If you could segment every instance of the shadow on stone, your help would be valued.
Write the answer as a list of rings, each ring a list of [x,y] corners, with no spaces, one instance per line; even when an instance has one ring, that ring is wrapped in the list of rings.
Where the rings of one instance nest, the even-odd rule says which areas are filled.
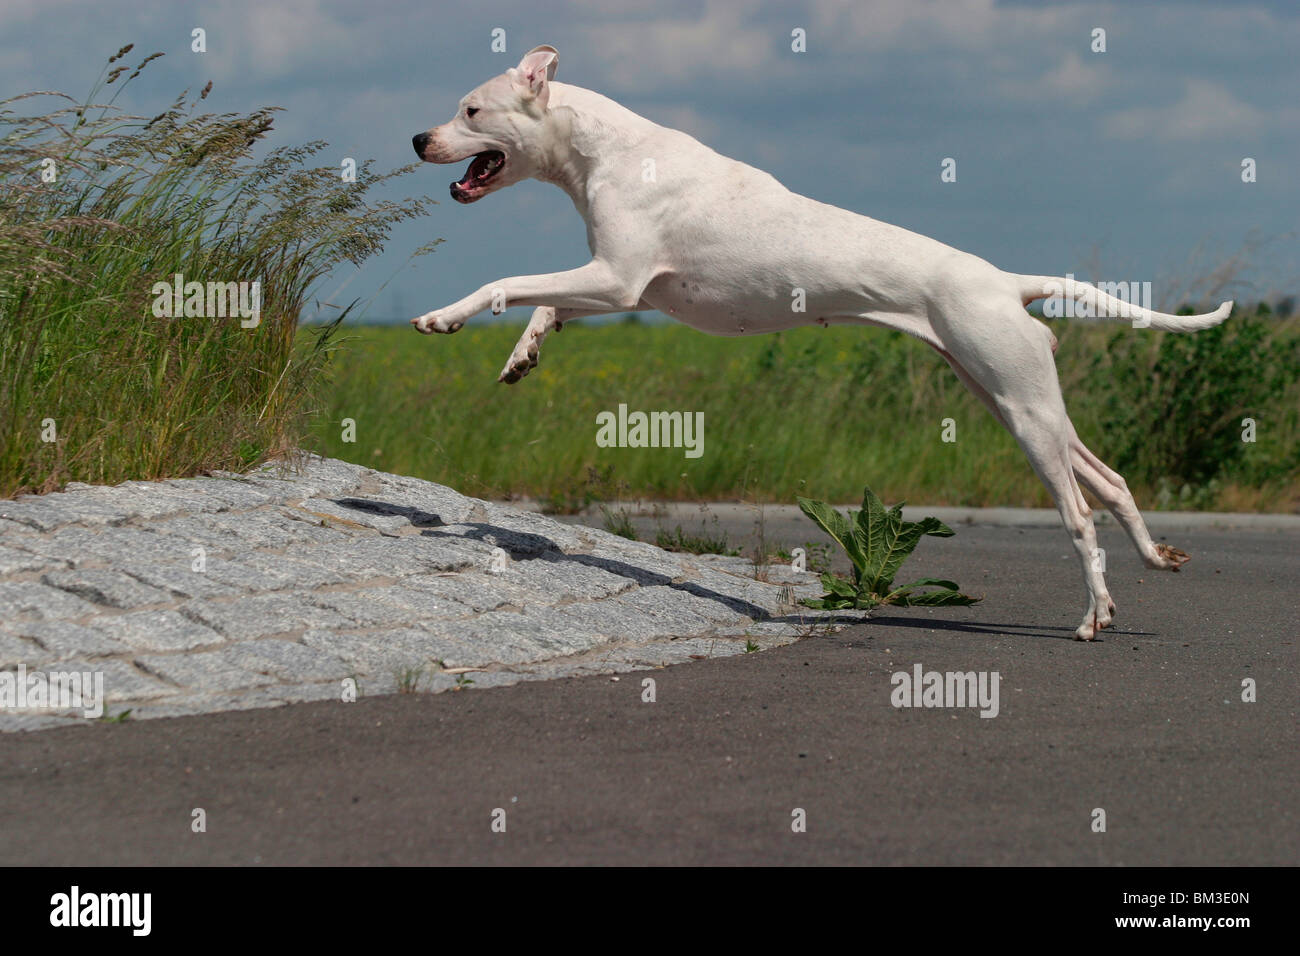
[[[722,594],[692,582],[674,582],[670,577],[620,560],[588,554],[568,554],[554,541],[544,535],[502,528],[485,522],[464,521],[449,523],[436,514],[408,506],[381,500],[344,497],[331,500],[340,506],[375,515],[405,517],[414,527],[421,528],[420,537],[477,540],[503,549],[514,559],[531,559],[555,562],[572,562],[596,568],[631,580],[641,587],[662,586],[714,601],[733,612],[758,620],[772,620],[765,608],[741,599]],[[438,528],[466,529],[458,532],[434,530]]]
[[[478,540],[504,550],[513,558],[538,556],[549,553],[562,554],[560,546],[547,536],[501,528],[487,523],[466,521],[446,526],[461,529],[470,529],[461,533],[433,530],[423,530],[420,536]]]
[[[415,527],[435,527],[449,524],[437,514],[408,506],[370,499],[346,498],[329,499],[343,507],[373,515],[404,517]]]

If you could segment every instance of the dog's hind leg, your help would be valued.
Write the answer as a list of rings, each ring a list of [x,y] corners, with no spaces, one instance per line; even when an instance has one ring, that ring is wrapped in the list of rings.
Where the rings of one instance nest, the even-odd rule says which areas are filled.
[[[1166,544],[1153,542],[1140,512],[1122,476],[1108,467],[1081,442],[1074,427],[1070,421],[1070,461],[1077,481],[1090,491],[1115,517],[1128,535],[1146,566],[1155,569],[1177,571],[1190,558],[1187,554]],[[995,418],[1006,428],[1006,423],[992,398],[976,380],[943,348],[936,346],[937,350],[971,392],[977,396]],[[1057,348],[1054,335],[1051,339],[1052,352]]]
[[[1072,465],[1078,479],[1107,507],[1125,530],[1146,566],[1153,569],[1177,571],[1190,558],[1187,554],[1168,545],[1154,543],[1123,477],[1108,467],[1082,443],[1071,424],[1070,452]]]
[[[1054,500],[1080,562],[1088,595],[1088,605],[1083,621],[1074,633],[1077,639],[1090,640],[1113,620],[1114,608],[1102,574],[1091,512],[1078,486],[1072,465],[1070,441],[1073,435],[1057,377],[1050,342],[1038,329],[1023,323],[1030,317],[1017,306],[1014,317],[999,305],[991,305],[975,326],[1002,328],[998,336],[965,335],[948,326],[944,338],[959,337],[960,343],[947,343],[939,351],[961,379],[1014,436]]]

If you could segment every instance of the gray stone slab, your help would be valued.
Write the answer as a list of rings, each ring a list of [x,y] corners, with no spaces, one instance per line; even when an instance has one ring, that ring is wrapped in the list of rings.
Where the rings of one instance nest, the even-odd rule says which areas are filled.
[[[106,569],[55,570],[42,576],[42,581],[49,586],[60,589],[92,603],[114,608],[131,609],[153,604],[168,603],[174,600],[170,592],[147,585],[122,571]]]
[[[302,643],[336,656],[359,675],[376,675],[391,676],[393,671],[416,667],[431,667],[433,661],[442,661],[448,666],[480,666],[475,663],[464,663],[472,651],[462,639],[420,628],[399,628],[361,633],[345,633],[314,629],[303,634]]]
[[[147,520],[175,514],[199,512],[211,509],[212,501],[207,495],[179,484],[167,482],[150,482],[131,480],[111,488],[96,488],[90,493],[107,502],[128,507],[134,517]]]
[[[610,641],[634,641],[645,642],[682,632],[671,623],[660,618],[640,613],[620,603],[609,601],[598,601],[570,604],[541,612],[563,622],[565,627],[605,638]]]
[[[194,596],[212,596],[222,593],[256,593],[272,591],[307,589],[356,581],[355,576],[338,570],[297,560],[280,554],[260,552],[250,552],[246,554],[234,554],[229,559],[216,557],[206,560],[204,572],[194,573],[196,578],[206,578],[207,584],[197,580],[188,580],[182,575],[177,576],[174,586],[194,592]]]
[[[416,621],[443,619],[458,619],[474,613],[474,608],[452,595],[455,589],[449,585],[445,592],[411,586],[415,578],[406,578],[388,587],[369,589],[375,600],[395,606],[411,613]]]
[[[244,475],[244,479],[284,501],[310,497],[338,495],[354,491],[374,473],[360,466],[336,460],[313,457],[289,463],[271,463]]]
[[[0,541],[9,536],[17,536],[34,533],[32,528],[26,525],[7,519],[0,517]]]
[[[131,652],[131,647],[107,635],[97,626],[84,626],[65,621],[33,621],[9,624],[15,634],[35,640],[43,650],[41,660],[46,661],[56,661],[69,658],[106,656]],[[104,618],[91,618],[92,622],[100,622]]]
[[[490,502],[485,504],[486,525],[530,536],[538,536],[551,542],[554,548],[567,552],[583,551],[589,546],[576,529],[543,515],[525,512]]]
[[[272,576],[284,582],[283,586],[298,589],[310,589],[353,582],[359,580],[358,576],[336,567],[327,567],[317,563],[305,561],[280,553],[255,552],[246,556],[233,556],[228,564],[237,564],[250,572]]]
[[[748,619],[746,615],[735,610],[722,601],[692,593],[687,587],[656,586],[642,588],[618,598],[619,603],[645,614],[689,627],[693,624],[697,631],[701,625],[716,624],[735,624]]]
[[[735,574],[709,568],[701,568],[692,572],[689,581],[702,589],[729,596],[775,611],[779,606],[781,588],[786,585],[780,582],[763,582],[755,580],[751,574]],[[789,586],[803,589],[797,593],[810,594],[815,590],[818,595],[822,593],[815,576],[807,576],[805,580]]]
[[[199,510],[206,512],[229,510],[245,511],[274,503],[275,498],[253,484],[239,480],[214,478],[205,476],[187,479],[174,479],[162,483],[199,496],[206,503]]]
[[[279,549],[295,543],[321,544],[344,542],[348,537],[334,530],[319,527],[306,520],[296,521],[272,509],[248,512],[224,511],[220,512],[182,515],[162,520],[150,526],[154,531],[188,543],[187,548],[198,544],[213,551],[243,553],[257,549],[272,548]]]
[[[249,546],[229,526],[214,526],[211,522],[212,514],[203,513],[175,516],[151,524],[150,530],[183,545],[187,551],[197,546],[203,547],[211,557],[213,552],[222,553],[229,549],[239,550]]]
[[[185,688],[196,688],[206,692],[239,690],[278,682],[277,677],[247,668],[233,661],[229,648],[184,654],[148,655],[136,658],[137,665],[150,673]]]
[[[391,509],[380,503],[365,499],[345,497],[337,499],[313,498],[297,506],[285,506],[287,510],[295,510],[301,514],[321,518],[328,524],[331,518],[349,528],[355,526],[388,535],[396,535],[412,527],[411,517],[400,509]]]
[[[421,535],[397,538],[370,536],[351,539],[346,548],[328,549],[297,545],[287,548],[284,553],[290,558],[344,572],[359,579],[378,577],[398,577],[438,571],[456,571],[477,567],[487,568],[492,546],[450,537],[428,537]]]
[[[527,558],[542,555],[557,555],[561,553],[555,541],[548,536],[530,531],[508,529],[502,525],[483,521],[467,521],[457,525],[449,525],[426,532],[426,536],[458,538],[467,542],[476,542],[489,553],[496,548],[500,548],[513,558]]]
[[[52,531],[75,521],[75,516],[66,509],[58,507],[55,503],[47,501],[42,497],[27,495],[13,500],[0,500],[0,519],[5,519],[44,532]]]
[[[547,556],[513,562],[509,568],[526,586],[552,595],[555,604],[571,601],[583,601],[596,600],[627,592],[637,587],[637,582],[628,576],[611,572],[595,564],[590,556],[583,555]]]
[[[126,560],[142,562],[168,562],[189,561],[193,559],[194,544],[179,538],[168,537],[148,527],[125,526],[106,529],[79,540],[69,539],[69,544],[79,547],[102,563],[117,564]],[[59,535],[66,535],[71,529],[66,529]]]
[[[354,591],[335,591],[312,594],[308,599],[317,606],[335,611],[361,627],[387,627],[413,624],[422,616],[413,608],[382,600],[383,589],[364,589]]]
[[[54,669],[98,672],[104,674],[104,689],[106,702],[117,703],[166,697],[177,694],[179,690],[141,671],[128,661],[117,659],[88,660],[78,658],[59,662]]]
[[[35,641],[25,639],[21,636],[8,632],[0,633],[0,670],[11,670],[19,664],[30,665],[39,663],[49,658],[48,652]]]
[[[582,632],[577,626],[566,626],[563,620],[541,613],[526,614],[512,611],[492,611],[461,623],[461,637],[468,649],[468,662],[461,666],[482,666],[489,663],[499,663],[509,665],[527,663],[558,655],[576,653],[601,643],[602,637]]]
[[[80,567],[87,564],[103,564],[102,558],[94,549],[99,540],[98,534],[92,530],[75,526],[62,528],[53,534],[34,536],[25,536],[19,540],[23,549],[49,559],[51,567]]]
[[[42,619],[62,619],[79,618],[96,612],[96,606],[68,592],[34,581],[20,582],[0,582],[0,620],[11,620],[20,616]]]
[[[109,680],[109,701],[151,717],[279,705],[292,700],[340,700],[342,680],[358,676],[362,694],[407,692],[417,670],[421,693],[461,689],[442,666],[480,668],[464,679],[472,689],[572,674],[605,673],[743,651],[747,642],[768,647],[835,624],[844,617],[790,609],[789,598],[819,593],[814,575],[802,584],[786,567],[772,566],[770,583],[757,582],[745,559],[681,555],[498,503],[483,502],[429,482],[311,456],[295,456],[295,467],[265,467],[248,476],[216,475],[158,483],[129,482],[113,487],[70,484],[64,493],[0,504],[0,664],[99,668]],[[195,548],[204,549],[204,571],[193,570]],[[497,547],[510,556],[503,569],[494,566]]]
[[[151,651],[179,651],[223,643],[226,639],[215,630],[174,610],[162,610],[139,611],[116,616],[95,619],[94,625],[105,637],[136,650]]]
[[[227,602],[192,601],[180,606],[183,614],[213,629],[230,640],[242,640],[315,628],[356,627],[354,622],[335,611],[312,604],[305,596],[293,594],[269,594],[242,598]]]
[[[371,469],[341,460],[325,458],[313,454],[304,456],[299,467],[286,470],[272,465],[264,469],[264,473],[287,476],[290,480],[308,484],[318,489],[325,495],[337,495],[353,491],[379,474]]]
[[[210,558],[205,563],[205,569],[202,573],[212,582],[235,593],[257,593],[295,588],[298,582],[292,570],[300,565],[297,561],[291,563],[279,555],[264,555],[258,552],[250,552],[246,554],[236,554],[229,558]],[[327,575],[326,570],[317,568],[322,575]],[[338,579],[340,575],[332,575],[330,579]]]
[[[476,506],[483,504],[452,489],[404,476],[377,474],[375,478],[378,489],[358,496],[389,504],[402,506],[411,509],[410,520],[416,526],[456,525],[467,519]]]
[[[13,713],[0,711],[0,732],[19,732],[43,730],[72,726],[76,726],[85,722],[85,717],[26,714]]]
[[[629,577],[644,585],[659,585],[671,583],[685,577],[688,572],[687,567],[677,555],[661,550],[652,545],[631,541],[617,536],[605,534],[591,552],[591,563],[612,573]],[[586,529],[594,533],[604,534],[593,529]]]
[[[443,600],[457,602],[477,613],[481,613],[509,606],[517,608],[552,606],[554,599],[550,593],[527,585],[523,575],[517,572],[513,563],[503,573],[494,575],[475,571],[452,575],[415,575],[402,580],[403,586],[435,595]]]
[[[187,560],[182,563],[141,563],[131,560],[120,564],[121,569],[146,584],[166,591],[181,598],[208,598],[241,594],[244,588],[232,582],[218,579],[212,572],[213,568],[222,566],[223,562],[218,558],[205,559],[205,571],[194,571],[192,562]]]
[[[246,669],[270,675],[284,682],[299,683],[339,680],[353,673],[354,668],[338,656],[325,650],[302,643],[273,639],[261,639],[233,645],[224,652],[232,663]]]
[[[45,570],[50,567],[50,559],[40,556],[28,551],[4,546],[0,546],[0,576],[15,574],[24,572]],[[64,566],[66,562],[58,562],[59,566]]]

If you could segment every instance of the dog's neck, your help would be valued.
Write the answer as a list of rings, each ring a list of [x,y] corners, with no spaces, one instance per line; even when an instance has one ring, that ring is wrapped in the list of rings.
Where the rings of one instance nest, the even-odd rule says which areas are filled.
[[[632,154],[648,133],[657,128],[655,124],[598,93],[580,87],[551,82],[546,122],[552,131],[533,160],[538,170],[534,178],[560,186],[570,197],[581,215],[586,219],[597,187],[614,164],[640,161]]]

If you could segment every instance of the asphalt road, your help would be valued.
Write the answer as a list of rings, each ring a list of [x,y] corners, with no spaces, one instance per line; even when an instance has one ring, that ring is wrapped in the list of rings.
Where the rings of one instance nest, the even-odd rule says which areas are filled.
[[[503,688],[383,698],[9,735],[0,740],[0,864],[679,864],[806,863],[863,864],[1295,864],[1300,861],[1297,633],[1300,629],[1300,554],[1294,533],[1198,531],[1169,536],[1194,559],[1180,575],[1145,571],[1114,528],[1102,531],[1118,625],[1092,645],[1071,641],[1084,596],[1063,530],[965,527],[953,539],[924,541],[903,577],[943,574],[988,597],[976,608],[890,610],[835,636],[813,635],[789,647],[641,673],[532,683]],[[891,676],[918,663],[928,671],[997,671],[1000,678],[1000,714],[985,720],[972,709],[892,707]],[[1241,701],[1244,678],[1256,681],[1258,702]],[[206,811],[206,833],[191,832],[193,809]],[[791,832],[794,809],[806,812],[806,832]],[[656,702],[641,701],[646,676],[655,679]],[[1106,833],[1092,830],[1097,807],[1106,812]],[[505,833],[491,829],[496,809],[505,810]]]

